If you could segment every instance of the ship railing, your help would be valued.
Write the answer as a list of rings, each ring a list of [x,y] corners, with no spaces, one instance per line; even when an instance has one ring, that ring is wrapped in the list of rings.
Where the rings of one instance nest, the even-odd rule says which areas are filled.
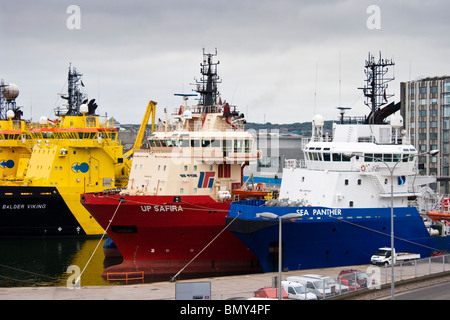
[[[142,271],[137,271],[135,272],[108,272],[107,275],[107,282],[114,281],[125,281],[125,284],[128,284],[128,282],[140,282],[144,283],[144,272]]]
[[[304,143],[306,145],[310,141],[315,142],[331,142],[333,141],[333,137],[329,135],[326,134],[324,135],[317,136],[317,135],[310,138],[302,138],[302,145]],[[309,141],[303,142],[303,139],[307,139]]]
[[[22,120],[12,120],[12,130],[17,130],[24,131],[29,130],[30,126],[30,123]]]
[[[430,210],[434,210],[438,212],[450,212],[450,195],[446,194],[443,194],[439,196],[439,197],[435,202],[432,208],[428,209]]]

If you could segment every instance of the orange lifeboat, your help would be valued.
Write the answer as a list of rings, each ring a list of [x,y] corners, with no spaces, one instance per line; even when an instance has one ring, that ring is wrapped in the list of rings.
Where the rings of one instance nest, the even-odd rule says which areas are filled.
[[[450,212],[445,212],[429,211],[427,214],[429,218],[435,221],[442,220],[450,220]]]
[[[261,198],[266,196],[269,192],[266,187],[266,183],[257,183],[255,188],[244,187],[242,188],[233,189],[232,192],[233,194],[237,195],[241,198]]]

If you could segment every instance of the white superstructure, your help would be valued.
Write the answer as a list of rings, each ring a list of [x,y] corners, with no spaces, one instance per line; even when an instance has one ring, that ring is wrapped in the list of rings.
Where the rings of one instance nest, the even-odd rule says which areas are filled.
[[[417,152],[414,146],[410,144],[405,130],[401,130],[397,125],[385,124],[378,125],[364,124],[335,124],[331,135],[323,135],[320,121],[314,129],[312,139],[302,148],[306,159],[301,163],[288,160],[283,173],[283,181],[280,191],[280,199],[287,199],[291,202],[300,202],[305,205],[350,208],[390,207],[391,203],[391,169],[393,173],[393,190],[394,206],[399,207],[407,206],[408,198],[417,195],[420,187],[416,178],[417,172]]]

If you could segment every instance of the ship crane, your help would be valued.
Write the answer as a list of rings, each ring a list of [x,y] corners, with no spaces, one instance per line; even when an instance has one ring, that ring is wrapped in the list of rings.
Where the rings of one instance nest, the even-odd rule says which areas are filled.
[[[155,132],[154,131],[155,121],[155,114],[156,106],[157,102],[150,100],[147,107],[145,114],[142,120],[140,128],[136,137],[135,142],[132,148],[123,155],[123,160],[124,158],[125,163],[130,170],[131,166],[131,163],[133,154],[136,149],[140,149],[142,144],[142,142],[148,122],[151,113],[152,115],[151,133]]]

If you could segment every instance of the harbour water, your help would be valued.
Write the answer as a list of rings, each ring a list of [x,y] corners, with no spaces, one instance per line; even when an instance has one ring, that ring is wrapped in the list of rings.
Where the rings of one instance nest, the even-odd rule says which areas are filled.
[[[0,287],[19,287],[42,286],[66,286],[68,280],[76,278],[77,269],[82,273],[80,286],[106,285],[106,281],[101,276],[102,271],[104,270],[105,264],[112,265],[121,261],[106,261],[103,252],[103,244],[105,240],[95,239],[65,238],[33,238],[31,239],[0,239]]]

